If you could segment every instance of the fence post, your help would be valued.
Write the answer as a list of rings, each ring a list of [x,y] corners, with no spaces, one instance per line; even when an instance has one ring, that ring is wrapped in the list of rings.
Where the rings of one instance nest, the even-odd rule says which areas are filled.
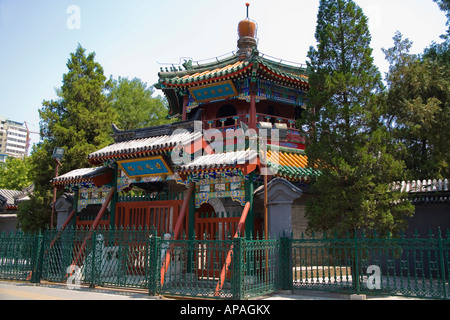
[[[233,265],[233,279],[232,296],[234,300],[243,300],[245,290],[244,285],[244,274],[245,266],[243,257],[244,249],[244,244],[245,240],[241,237],[237,237],[233,239],[233,257],[232,261]]]
[[[279,264],[280,262],[280,280],[281,278],[280,286],[282,290],[293,290],[293,275],[292,268],[293,264],[292,257],[292,239],[285,235],[280,239]]]
[[[358,239],[357,232],[355,229],[354,236],[354,251],[355,249],[354,255],[354,259],[353,266],[355,270],[354,271],[354,277],[353,281],[355,281],[356,294],[360,295],[360,284],[359,269],[359,265],[358,246]]]
[[[161,254],[158,249],[160,248],[159,243],[160,238],[157,235],[156,231],[150,235],[149,244],[149,273],[148,271],[149,279],[148,278],[149,295],[153,296],[157,295],[159,291],[157,286],[159,282],[158,275],[160,272],[160,262],[158,258]]]
[[[94,228],[92,239],[92,253],[91,272],[91,280],[89,286],[90,288],[94,288],[95,286],[96,281],[95,278],[95,271],[96,267],[95,263],[96,247],[97,240],[96,236],[96,232]]]
[[[42,266],[43,254],[44,250],[43,241],[44,237],[40,231],[39,230],[39,234],[36,237],[35,247],[36,249],[34,261],[32,270],[31,283],[40,283],[41,276],[42,272]]]
[[[444,299],[447,299],[446,280],[446,275],[444,255],[443,248],[442,237],[440,227],[438,230],[439,254],[439,258],[441,262],[440,265],[442,276],[441,276],[443,288],[443,291]]]

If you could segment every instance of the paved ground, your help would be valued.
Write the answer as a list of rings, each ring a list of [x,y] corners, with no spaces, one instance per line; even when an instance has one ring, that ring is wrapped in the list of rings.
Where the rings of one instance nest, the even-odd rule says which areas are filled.
[[[287,292],[279,292],[274,294],[267,297],[262,298],[261,300],[422,300],[424,299],[395,296],[374,296],[342,294],[336,293],[332,293],[316,291],[294,291],[293,293]]]
[[[49,283],[33,284],[26,282],[16,282],[0,281],[0,300],[164,300],[175,299],[168,297],[158,297],[149,296],[145,290],[138,291],[132,290],[101,288],[90,288],[81,286],[79,289],[70,289],[66,286],[61,284],[53,284]],[[293,292],[287,291],[282,291],[255,300],[263,301],[284,300],[420,300],[420,299],[397,297],[358,296],[354,295],[309,291],[297,291]]]
[[[66,286],[57,284],[36,284],[17,282],[6,282],[0,281],[0,300],[148,300],[160,298],[149,296],[145,291],[139,292],[133,291],[115,290],[109,289],[80,287],[79,289],[68,289]]]

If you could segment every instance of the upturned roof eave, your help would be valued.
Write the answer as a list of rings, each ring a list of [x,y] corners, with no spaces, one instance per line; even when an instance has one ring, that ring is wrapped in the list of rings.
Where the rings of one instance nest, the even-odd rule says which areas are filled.
[[[303,86],[308,84],[308,80],[306,68],[302,67],[298,67],[271,60],[259,55],[256,51],[254,54],[244,61],[242,65],[236,70],[232,70],[231,74],[227,72],[218,74],[213,71],[217,69],[222,69],[239,61],[239,57],[235,56],[212,63],[196,66],[182,71],[158,72],[159,82],[154,86],[158,89],[180,88],[185,87],[199,85],[203,83],[218,81],[239,74],[256,64],[259,69],[267,73],[277,79],[288,82],[293,82]],[[192,77],[191,76],[204,73],[209,71],[211,73],[204,76]]]
[[[190,67],[190,68],[180,71],[159,72],[158,75],[159,79],[178,77],[182,77],[187,75],[191,75],[197,73],[207,71],[209,70],[227,66],[231,63],[236,63],[239,59],[239,57],[235,55],[231,57],[223,60],[218,60],[214,62]]]

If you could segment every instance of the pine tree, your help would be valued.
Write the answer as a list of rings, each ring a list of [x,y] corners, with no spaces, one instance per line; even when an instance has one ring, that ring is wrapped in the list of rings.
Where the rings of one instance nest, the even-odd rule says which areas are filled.
[[[342,234],[359,229],[376,229],[381,233],[394,230],[404,226],[404,217],[412,214],[412,206],[407,202],[399,201],[402,195],[391,188],[390,183],[402,179],[403,163],[394,159],[392,153],[395,149],[382,123],[382,115],[385,110],[382,97],[383,87],[380,73],[374,65],[370,44],[371,38],[366,18],[361,9],[352,0],[320,0],[316,31],[317,48],[311,47],[308,54],[310,60],[308,64],[310,89],[308,95],[309,102],[306,120],[310,127],[307,139],[307,154],[309,163],[319,169],[322,173],[313,184],[311,189],[313,196],[307,205],[306,212],[310,230],[333,230]]]
[[[41,135],[44,140],[48,140],[53,147],[61,147],[65,149],[63,172],[90,165],[85,158],[88,154],[112,142],[111,135],[112,131],[111,125],[116,118],[116,114],[107,98],[107,92],[110,88],[111,84],[104,75],[102,66],[95,59],[95,53],[86,54],[85,49],[79,45],[75,53],[71,53],[71,57],[67,64],[69,71],[63,75],[63,85],[58,92],[59,100],[55,101],[43,101],[43,107],[39,112],[41,120]]]
[[[107,91],[110,87],[110,83],[104,75],[102,66],[95,59],[95,53],[86,54],[85,49],[79,45],[75,53],[71,53],[67,64],[68,72],[63,75],[63,83],[61,88],[57,90],[58,100],[43,101],[43,107],[39,112],[41,120],[40,127],[42,142],[33,148],[31,170],[35,187],[34,194],[29,203],[23,205],[18,216],[20,226],[24,231],[42,229],[49,226],[53,193],[50,181],[55,175],[56,164],[52,156],[53,148],[58,147],[65,148],[65,153],[58,171],[60,175],[75,169],[90,166],[86,159],[88,154],[105,146],[112,142],[111,136],[112,131],[111,124],[115,121],[116,114],[107,97]]]

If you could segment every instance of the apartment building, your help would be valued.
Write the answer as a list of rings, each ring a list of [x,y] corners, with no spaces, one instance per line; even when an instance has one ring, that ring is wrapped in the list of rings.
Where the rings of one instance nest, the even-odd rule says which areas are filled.
[[[27,151],[27,129],[24,123],[11,120],[0,117],[0,161],[8,156],[17,157],[22,157],[26,155]]]

